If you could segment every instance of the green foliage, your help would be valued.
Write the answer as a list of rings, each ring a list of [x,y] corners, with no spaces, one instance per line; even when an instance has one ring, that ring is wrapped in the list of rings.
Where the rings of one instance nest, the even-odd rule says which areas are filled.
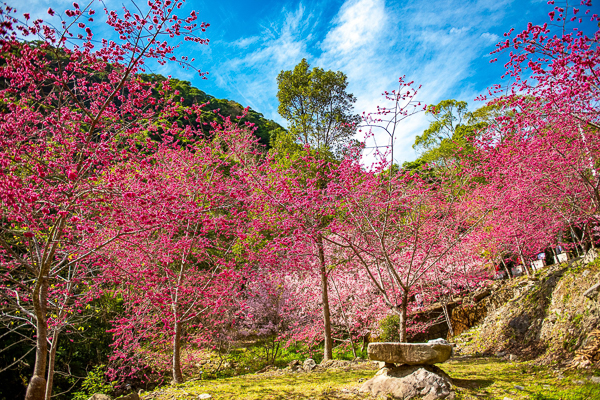
[[[101,394],[111,395],[113,391],[113,386],[105,380],[105,365],[99,365],[95,367],[88,373],[81,386],[81,390],[73,393],[72,398],[74,400],[86,400],[94,394],[98,393]]]
[[[380,326],[382,333],[380,340],[386,342],[400,342],[399,332],[400,328],[400,323],[399,316],[395,314],[390,314],[380,321]]]
[[[192,86],[190,82],[171,78],[170,84],[172,89],[179,92],[178,97],[182,106],[190,106],[193,104],[206,104],[200,117],[201,123],[221,122],[219,114],[225,117],[230,117],[232,121],[237,121],[236,117],[243,113],[244,108],[241,104],[231,100],[223,99],[218,99]],[[278,132],[286,132],[278,123],[267,119],[262,115],[249,107],[247,115],[243,119],[239,120],[241,125],[247,122],[253,123],[256,128],[254,133],[259,139],[260,143],[269,148],[271,142]],[[142,74],[141,77],[144,81],[151,82],[164,82],[167,78],[158,74]],[[201,128],[207,135],[211,128],[210,125],[199,124],[197,128]],[[181,117],[175,120],[180,126],[184,126],[189,123]],[[158,92],[154,94],[158,97]]]
[[[426,113],[432,120],[428,128],[420,135],[416,137],[413,148],[421,154],[417,161],[404,163],[404,168],[412,170],[425,164],[440,166],[453,164],[457,160],[472,154],[473,150],[470,140],[476,137],[480,131],[486,128],[499,111],[498,106],[485,106],[473,112],[468,111],[468,105],[465,101],[450,100],[444,100],[437,104],[428,106]]]
[[[342,154],[346,146],[350,144],[360,117],[353,113],[353,105],[356,100],[354,96],[346,91],[348,83],[346,75],[340,71],[336,72],[315,67],[311,70],[307,60],[303,59],[292,71],[281,71],[277,78],[279,107],[278,111],[281,116],[289,121],[291,137],[293,141],[302,145],[309,145],[325,157],[330,156],[337,157]],[[289,138],[278,138],[274,147],[289,148]],[[277,141],[283,141],[279,145]]]

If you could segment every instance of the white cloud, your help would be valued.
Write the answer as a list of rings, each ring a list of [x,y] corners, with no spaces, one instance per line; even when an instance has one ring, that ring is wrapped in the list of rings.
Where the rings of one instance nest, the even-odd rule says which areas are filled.
[[[344,3],[333,23],[333,28],[327,34],[322,44],[321,48],[326,52],[341,54],[347,54],[352,53],[365,46],[371,46],[380,40],[380,34],[386,24],[387,18],[385,11],[385,5],[383,0],[351,0]]]
[[[234,93],[236,99],[244,100],[245,104],[263,113],[269,118],[282,122],[277,113],[277,107],[273,99],[276,99],[276,77],[280,70],[292,68],[301,58],[309,56],[307,49],[307,42],[310,38],[309,24],[313,18],[300,3],[294,11],[282,10],[283,18],[278,21],[268,21],[262,24],[262,31],[260,36],[256,36],[238,39],[234,44],[241,49],[247,49],[246,53],[239,57],[232,57],[216,67],[214,76],[218,85]]]
[[[260,36],[253,36],[251,37],[241,38],[232,43],[233,46],[236,47],[243,49],[246,48],[260,40]]]
[[[461,35],[469,31],[470,29],[469,27],[465,27],[457,28],[453,27],[450,31],[450,34],[459,35]]]
[[[485,32],[480,35],[480,36],[483,40],[489,43],[493,43],[494,44],[499,42],[500,38],[500,36],[496,34],[488,32]]]

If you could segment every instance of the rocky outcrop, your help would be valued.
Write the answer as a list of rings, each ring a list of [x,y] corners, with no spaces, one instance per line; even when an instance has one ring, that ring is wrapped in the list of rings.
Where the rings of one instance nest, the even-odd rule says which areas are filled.
[[[383,343],[370,343],[368,347],[369,359],[376,361],[382,361],[388,363],[414,365],[431,365],[444,362],[452,355],[452,346],[448,344],[436,343],[397,343],[385,342]]]
[[[116,398],[115,400],[140,400],[140,398],[138,394],[134,392],[127,395]]]
[[[303,364],[303,367],[304,371],[309,372],[313,370],[316,366],[317,365],[315,361],[313,359],[309,358],[310,359],[305,360]]]
[[[569,263],[553,265],[539,271],[532,277],[523,276],[509,281],[501,288],[481,302],[486,304],[486,310],[479,324],[455,338],[458,351],[463,354],[497,354],[507,358],[509,354],[518,359],[528,360],[535,359],[540,363],[556,362],[566,365],[593,341],[592,332],[600,328],[600,303],[596,285],[600,277],[600,263],[598,259],[587,265],[581,260],[573,260]],[[585,364],[600,363],[592,356]]]
[[[100,394],[98,393],[93,395],[87,400],[111,400],[113,399],[109,396],[104,394]]]
[[[396,399],[402,399],[407,400],[415,398],[421,398],[425,400],[448,399],[454,399],[455,395],[452,389],[452,383],[449,376],[436,366],[423,366],[425,365],[413,366],[404,365],[391,368],[383,368],[377,373],[375,377],[365,382],[358,391],[365,393],[369,393],[374,396],[390,396]]]

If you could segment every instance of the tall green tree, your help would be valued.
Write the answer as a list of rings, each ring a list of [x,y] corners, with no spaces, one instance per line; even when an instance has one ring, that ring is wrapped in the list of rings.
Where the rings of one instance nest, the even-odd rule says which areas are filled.
[[[319,172],[306,168],[300,157],[307,155],[304,146],[309,146],[311,154],[318,160],[326,162],[326,168],[334,167],[337,160],[343,157],[345,150],[354,143],[353,137],[360,119],[359,115],[353,113],[355,98],[352,94],[347,92],[347,76],[342,72],[326,71],[317,67],[311,69],[305,58],[293,70],[283,71],[277,77],[278,88],[279,114],[289,122],[289,131],[278,130],[271,138],[271,148],[283,167],[290,167],[289,171],[300,171],[307,178],[317,178],[318,186],[325,194],[328,182]],[[304,216],[304,227],[310,231],[313,237],[321,280],[321,287],[324,329],[324,360],[332,359],[333,342],[331,328],[331,317],[329,301],[328,276],[331,270],[328,266],[324,237],[330,222],[328,218],[312,214]]]
[[[484,106],[473,112],[469,111],[467,102],[450,99],[428,106],[426,113],[431,119],[430,125],[422,134],[416,137],[413,147],[420,155],[417,160],[404,163],[403,168],[408,169],[415,169],[427,164],[431,167],[442,167],[451,165],[472,152],[473,150],[470,140],[478,135],[484,128],[488,126],[491,120],[501,112],[499,106]]]
[[[321,68],[315,67],[311,69],[306,59],[302,60],[293,70],[283,71],[277,76],[279,105],[278,111],[281,116],[289,122],[289,130],[294,141],[302,145],[308,145],[321,154],[340,158],[345,148],[351,143],[360,119],[359,115],[354,114],[354,104],[357,100],[352,94],[347,92],[348,81],[346,75],[340,71],[326,71]]]

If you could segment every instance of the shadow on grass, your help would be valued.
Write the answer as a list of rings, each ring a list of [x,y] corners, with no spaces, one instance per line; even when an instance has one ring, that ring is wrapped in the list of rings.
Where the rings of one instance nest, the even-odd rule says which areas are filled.
[[[452,378],[452,383],[457,387],[465,389],[476,390],[488,387],[492,385],[495,381],[483,379],[466,379]]]

